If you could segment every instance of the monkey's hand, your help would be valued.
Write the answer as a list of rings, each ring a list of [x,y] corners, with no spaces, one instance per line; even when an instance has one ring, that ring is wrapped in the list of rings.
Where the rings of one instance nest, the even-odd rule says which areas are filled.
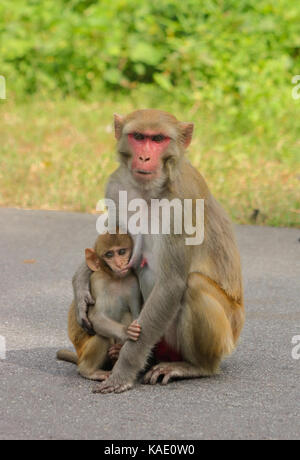
[[[127,333],[130,340],[137,341],[140,335],[141,331],[141,327],[138,323],[137,320],[134,320],[129,326],[127,330]]]
[[[76,302],[76,311],[77,321],[80,326],[90,335],[92,336],[96,334],[91,323],[88,318],[88,313],[89,307],[95,304],[95,302],[91,295],[89,291],[84,292],[79,298],[77,295]]]
[[[92,325],[87,316],[89,307],[90,306],[95,304],[95,302],[91,295],[90,290],[90,277],[92,272],[86,264],[85,262],[81,264],[73,277],[72,281],[74,293],[75,304],[76,318],[79,325],[90,335],[95,335]]]
[[[118,359],[120,352],[121,349],[123,345],[121,344],[115,344],[111,346],[108,351],[109,358],[113,361],[116,361]]]
[[[128,349],[132,348],[134,352],[140,341],[134,342],[130,340],[127,340],[121,349],[119,358],[115,364],[113,368],[112,373],[106,381],[99,384],[94,387],[93,390],[94,393],[100,393],[104,394],[109,393],[120,393],[128,390],[132,388],[136,379],[137,372],[136,369],[136,362],[131,361],[127,363],[126,361],[127,367],[122,362],[122,356],[125,352],[125,357],[128,353]]]
[[[134,384],[134,382],[118,373],[115,373],[110,376],[107,380],[95,386],[94,387],[92,391],[94,393],[100,393],[104,394],[111,393],[121,393],[128,390],[132,388]]]

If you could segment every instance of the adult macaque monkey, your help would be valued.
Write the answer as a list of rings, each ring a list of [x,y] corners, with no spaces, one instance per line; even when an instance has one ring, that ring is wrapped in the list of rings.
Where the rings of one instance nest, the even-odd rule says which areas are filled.
[[[141,328],[136,320],[139,315],[142,306],[140,291],[137,279],[128,266],[128,262],[132,252],[132,238],[127,234],[106,234],[98,236],[94,249],[85,249],[87,267],[93,272],[91,279],[91,290],[92,296],[95,301],[95,305],[89,308],[89,318],[97,335],[90,336],[81,328],[76,319],[74,301],[70,306],[68,321],[68,335],[76,350],[76,354],[67,350],[58,350],[57,358],[65,361],[72,362],[78,365],[78,371],[83,377],[93,380],[104,380],[109,376],[110,372],[103,369],[108,363],[108,356],[113,361],[117,359],[122,345],[126,340],[138,340]],[[111,339],[115,339],[118,343],[114,343]]]
[[[111,176],[107,188],[107,198],[113,199],[118,207],[119,191],[128,191],[128,201],[134,198],[142,198],[148,202],[153,199],[205,199],[205,236],[203,244],[196,246],[185,245],[185,235],[171,234],[143,234],[143,256],[147,263],[136,271],[145,303],[138,320],[142,328],[138,342],[127,341],[121,350],[119,358],[110,377],[95,388],[94,392],[121,392],[131,388],[139,371],[144,368],[151,349],[163,336],[165,344],[182,359],[174,362],[161,362],[152,368],[144,377],[145,383],[156,384],[162,377],[162,383],[167,384],[171,378],[188,378],[214,375],[223,357],[234,350],[244,322],[244,312],[240,260],[230,221],[221,207],[211,194],[203,178],[184,156],[184,152],[192,140],[193,124],[181,123],[173,115],[157,110],[138,110],[124,117],[115,114],[115,130],[120,166]],[[89,295],[90,270],[82,265],[74,276],[73,283],[76,299],[77,318],[81,324],[89,325],[87,315]]]

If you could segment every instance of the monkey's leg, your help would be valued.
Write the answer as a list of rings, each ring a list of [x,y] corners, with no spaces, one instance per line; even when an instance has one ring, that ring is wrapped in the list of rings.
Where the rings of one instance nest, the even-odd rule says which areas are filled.
[[[180,345],[180,352],[184,358],[183,362],[160,363],[152,368],[144,377],[144,383],[156,384],[161,377],[163,377],[162,383],[167,384],[171,378],[191,378],[209,376],[216,374],[222,358],[232,352],[243,324],[244,318],[243,307],[228,299],[223,290],[210,280],[198,273],[193,273],[189,275],[184,307],[177,326],[177,333]]]
[[[97,336],[91,336],[84,331],[84,329],[79,326],[76,319],[75,307],[74,300],[69,308],[68,323],[68,335],[76,350],[76,354],[68,351],[60,350],[57,355],[58,359],[62,359],[71,362],[75,363],[78,365],[77,369],[81,376],[88,379],[101,381],[106,379],[111,373],[100,369],[102,368],[107,358],[107,354],[110,342],[109,339]]]
[[[78,360],[78,371],[82,377],[92,380],[97,380],[101,381],[106,380],[109,376],[111,372],[107,371],[101,369],[103,366],[107,358],[108,348],[109,350],[110,343],[109,339],[97,336],[92,336],[89,340],[85,345],[81,355]]]

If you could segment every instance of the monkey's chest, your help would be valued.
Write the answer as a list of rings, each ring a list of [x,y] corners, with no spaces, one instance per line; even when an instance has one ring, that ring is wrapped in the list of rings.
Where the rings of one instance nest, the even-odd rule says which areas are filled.
[[[144,266],[139,268],[137,273],[139,281],[140,288],[144,301],[148,298],[154,286],[155,282],[155,272],[150,268],[149,267],[147,263]]]
[[[159,252],[159,241],[157,237],[152,235],[143,235],[143,248],[142,261],[141,265],[137,269],[137,274],[139,281],[140,287],[144,301],[148,298],[154,286],[156,280],[157,266],[157,254],[161,253]]]
[[[123,296],[115,295],[111,297],[110,302],[105,304],[103,307],[103,313],[112,319],[120,323],[125,313],[130,313],[130,311],[127,299]]]

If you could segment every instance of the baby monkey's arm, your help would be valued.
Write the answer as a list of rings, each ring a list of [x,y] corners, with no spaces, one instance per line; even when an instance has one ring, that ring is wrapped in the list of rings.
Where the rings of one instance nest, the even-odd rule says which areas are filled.
[[[89,318],[97,335],[103,336],[109,338],[113,338],[119,342],[124,343],[127,339],[131,338],[129,333],[127,332],[127,328],[122,324],[110,318],[103,313],[99,313],[93,314],[93,312],[89,313]]]
[[[141,327],[135,319],[128,327],[127,332],[129,336],[130,340],[137,341],[140,335],[141,331]],[[118,358],[123,344],[116,343],[109,348],[108,353],[109,356],[112,361],[116,361]]]

